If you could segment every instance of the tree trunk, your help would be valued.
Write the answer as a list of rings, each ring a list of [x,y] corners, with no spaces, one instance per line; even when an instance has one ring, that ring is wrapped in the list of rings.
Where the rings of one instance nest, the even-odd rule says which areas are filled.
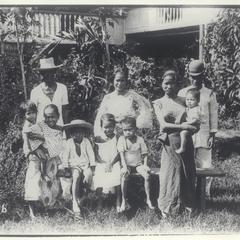
[[[109,45],[107,37],[106,23],[106,19],[104,17],[100,16],[100,21],[102,29],[103,40],[105,44],[106,50],[105,54],[106,56],[106,78],[107,82],[109,81],[110,67],[110,58]]]
[[[21,46],[20,44],[18,32],[18,27],[16,22],[15,20],[16,31],[17,47],[19,56],[21,71],[23,85],[24,95],[25,100],[27,100],[27,90],[26,81],[24,68],[23,57],[23,42]]]

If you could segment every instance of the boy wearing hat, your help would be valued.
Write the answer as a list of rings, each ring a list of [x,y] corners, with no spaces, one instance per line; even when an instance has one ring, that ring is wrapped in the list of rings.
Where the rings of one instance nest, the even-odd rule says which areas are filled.
[[[63,65],[55,65],[54,60],[51,56],[50,58],[46,58],[40,59],[40,66],[38,69],[41,75],[43,82],[31,90],[30,99],[36,104],[38,111],[37,118],[37,122],[41,122],[44,118],[43,112],[45,107],[50,104],[55,104],[58,108],[60,114],[59,119],[57,124],[62,126],[67,120],[67,114],[66,107],[68,104],[68,95],[67,88],[64,84],[56,82],[55,78],[55,74],[57,69]]]
[[[206,88],[203,83],[204,83],[204,65],[202,61],[198,60],[192,60],[189,65],[189,73],[191,85],[188,87],[184,88],[179,91],[178,95],[182,97],[186,97],[187,91],[192,88],[197,88],[200,92],[200,101],[199,105],[201,109],[202,119],[200,129],[197,133],[193,135],[193,139],[195,150],[195,162],[197,168],[208,168],[212,167],[212,148],[217,130],[218,124],[218,106],[215,93],[210,89]],[[207,178],[206,189],[206,195],[210,198],[210,190],[212,178]]]
[[[92,173],[92,169],[95,165],[95,155],[91,144],[88,138],[86,137],[93,128],[91,124],[83,120],[72,120],[70,124],[66,124],[62,127],[67,131],[69,131],[70,137],[66,142],[66,146],[64,152],[62,156],[62,163],[63,161],[62,167],[67,167],[71,169],[72,175],[72,182],[71,186],[72,190],[72,199],[73,201],[72,208],[75,215],[80,215],[81,213],[80,209],[78,204],[80,195],[79,188],[84,182],[90,186],[91,186],[93,174]]]

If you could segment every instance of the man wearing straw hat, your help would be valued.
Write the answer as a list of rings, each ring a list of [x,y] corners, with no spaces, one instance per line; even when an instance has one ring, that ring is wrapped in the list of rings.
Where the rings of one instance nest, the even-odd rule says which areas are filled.
[[[56,82],[55,77],[55,73],[58,68],[63,65],[55,65],[54,60],[51,56],[50,58],[46,58],[40,59],[40,66],[38,69],[41,75],[43,82],[37,86],[31,91],[30,98],[37,106],[38,112],[37,118],[37,122],[43,121],[44,117],[43,113],[45,106],[51,104],[55,104],[58,108],[60,116],[57,124],[62,126],[67,120],[67,115],[66,106],[69,104],[68,99],[68,95],[67,88],[64,84]]]
[[[179,91],[178,96],[185,97],[188,90],[192,88],[197,88],[200,92],[200,101],[199,105],[201,109],[202,119],[200,129],[197,133],[193,135],[193,139],[195,150],[195,162],[197,168],[208,168],[212,167],[212,149],[218,125],[218,106],[215,93],[210,89],[206,88],[204,85],[204,65],[202,61],[198,60],[192,60],[189,65],[189,73],[191,84],[190,86],[183,89]],[[206,196],[210,197],[210,189],[212,178],[207,178],[206,191]]]

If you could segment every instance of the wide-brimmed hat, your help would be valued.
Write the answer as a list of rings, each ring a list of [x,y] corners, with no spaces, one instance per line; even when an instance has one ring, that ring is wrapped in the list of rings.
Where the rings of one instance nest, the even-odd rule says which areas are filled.
[[[64,64],[56,65],[55,65],[53,57],[49,57],[51,58],[44,58],[40,59],[40,64],[39,68],[36,69],[40,71],[55,70],[62,66]]]
[[[65,129],[76,128],[84,128],[92,130],[93,129],[93,125],[92,124],[85,121],[85,120],[75,119],[77,120],[73,120],[68,124],[66,124],[62,127]]]
[[[194,60],[190,62],[189,67],[189,75],[193,76],[197,76],[201,75],[204,71],[204,65],[202,61],[198,60]]]

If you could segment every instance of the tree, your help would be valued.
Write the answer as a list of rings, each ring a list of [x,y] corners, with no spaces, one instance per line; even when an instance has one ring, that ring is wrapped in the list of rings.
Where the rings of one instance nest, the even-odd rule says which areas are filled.
[[[220,116],[224,118],[232,118],[236,117],[239,112],[240,108],[240,41],[239,43],[240,35],[240,9],[236,8],[226,8],[220,12],[216,21],[208,26],[207,31],[204,47],[204,56],[207,68],[207,73],[208,79],[212,81],[213,85],[217,91],[218,99],[220,106]]]
[[[16,7],[12,8],[2,8],[0,12],[1,22],[1,44],[5,41],[12,41],[16,42],[17,46],[17,50],[20,63],[22,79],[24,95],[25,99],[27,99],[27,88],[25,72],[24,59],[24,48],[26,43],[32,41],[34,36],[33,27],[35,25],[39,25],[39,22],[34,19],[34,15],[31,8],[21,7]]]

